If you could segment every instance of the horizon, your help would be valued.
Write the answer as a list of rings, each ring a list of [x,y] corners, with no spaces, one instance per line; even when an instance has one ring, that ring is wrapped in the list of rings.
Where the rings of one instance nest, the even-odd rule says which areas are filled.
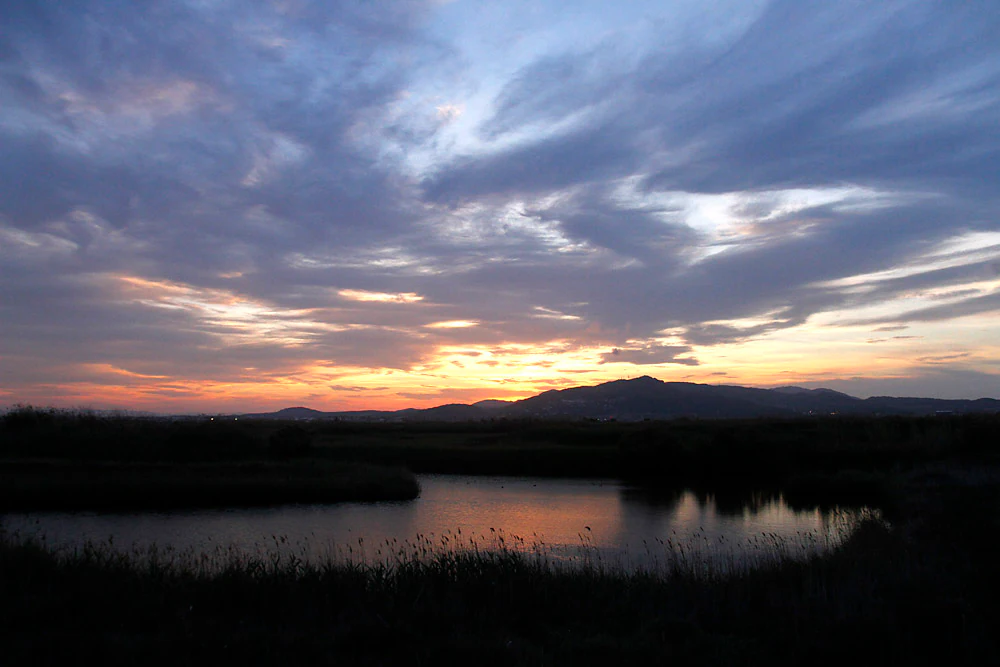
[[[669,382],[833,389],[859,398],[890,396],[967,399],[1000,397],[1000,45],[1000,13],[982,7],[899,0],[859,9],[855,3],[788,0],[643,1],[630,4],[405,0],[358,6],[313,2],[128,4],[11,2],[0,31],[0,361],[0,409],[17,404],[172,414],[266,412],[297,404],[324,411],[383,410],[526,398],[547,391],[647,375]]]
[[[288,410],[299,410],[303,409],[324,414],[383,412],[389,413],[410,410],[421,410],[452,406],[472,406],[485,402],[498,402],[512,404],[525,399],[480,399],[469,403],[457,402],[450,402],[418,407],[413,405],[387,410],[376,408],[359,407],[346,410],[320,410],[307,405],[286,405],[263,410],[233,410],[226,412],[198,411],[172,412],[141,411],[124,408],[96,408],[85,406],[63,407],[21,404],[0,407],[0,414],[13,410],[22,408],[85,413],[97,412],[120,413],[127,416],[131,413],[138,416],[165,417],[220,416],[245,416],[275,414]],[[693,384],[714,387],[740,387],[765,390],[779,390],[786,389],[832,391],[862,401],[872,398],[925,399],[934,397],[911,395],[900,395],[896,396],[884,395],[857,396],[825,387],[808,388],[796,385],[784,385],[765,387],[754,387],[747,385],[735,385],[715,383],[692,383],[685,381],[666,381],[648,375],[609,380],[596,385],[579,385],[557,389],[545,390],[545,392],[599,386],[619,382],[629,382],[646,379],[668,384],[674,383]],[[996,397],[982,396],[971,399],[939,399],[944,400],[1000,400]],[[524,398],[531,398],[544,392],[540,392]]]

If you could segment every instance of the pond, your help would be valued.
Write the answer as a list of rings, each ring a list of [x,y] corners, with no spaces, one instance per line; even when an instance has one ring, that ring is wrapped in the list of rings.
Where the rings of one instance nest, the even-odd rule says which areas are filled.
[[[686,491],[653,495],[618,481],[446,475],[420,475],[421,495],[417,500],[402,502],[353,503],[157,513],[9,513],[1,519],[6,530],[43,536],[48,544],[60,548],[79,548],[88,541],[112,545],[115,549],[144,551],[155,544],[160,553],[208,555],[216,564],[232,553],[269,558],[293,556],[315,563],[333,559],[360,561],[391,561],[446,550],[511,548],[556,564],[587,564],[629,569],[660,568],[679,563],[726,569],[758,566],[779,557],[804,557],[833,548],[849,534],[860,513],[853,510],[793,510],[779,497],[757,495],[723,498]]]

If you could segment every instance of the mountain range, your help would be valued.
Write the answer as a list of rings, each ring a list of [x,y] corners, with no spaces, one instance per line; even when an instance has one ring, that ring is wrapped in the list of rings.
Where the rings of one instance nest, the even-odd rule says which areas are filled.
[[[242,414],[246,418],[269,419],[336,419],[360,421],[465,421],[495,418],[596,419],[614,419],[622,421],[682,418],[718,419],[823,415],[916,415],[990,413],[1000,412],[1000,401],[990,398],[963,400],[903,397],[874,397],[862,399],[829,389],[808,389],[794,386],[765,389],[728,385],[713,385],[683,382],[666,382],[647,376],[639,378],[613,381],[597,385],[547,391],[532,397],[516,401],[485,400],[472,404],[450,404],[424,409],[406,409],[394,411],[369,411],[323,412],[304,407],[293,407],[269,413]]]

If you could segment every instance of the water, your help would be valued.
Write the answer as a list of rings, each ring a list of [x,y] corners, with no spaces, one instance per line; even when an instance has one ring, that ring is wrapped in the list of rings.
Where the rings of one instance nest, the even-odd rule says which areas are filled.
[[[446,549],[516,548],[552,562],[572,564],[589,563],[630,569],[663,567],[680,559],[690,564],[703,560],[723,569],[759,565],[783,553],[797,558],[829,549],[849,535],[856,512],[794,511],[778,498],[758,497],[723,499],[685,491],[665,496],[647,494],[612,480],[575,480],[504,477],[420,475],[421,495],[416,501],[285,506],[278,508],[126,513],[44,513],[8,514],[1,519],[8,530],[45,536],[48,545],[74,549],[89,541],[113,544],[116,549],[143,550],[155,544],[160,551],[223,555],[229,549],[267,558],[292,555],[314,563],[334,559],[384,561]]]

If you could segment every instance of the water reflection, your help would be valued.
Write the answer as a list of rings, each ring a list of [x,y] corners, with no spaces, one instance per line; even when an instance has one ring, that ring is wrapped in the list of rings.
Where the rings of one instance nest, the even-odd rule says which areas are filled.
[[[668,488],[637,486],[624,486],[620,491],[622,502],[637,505],[636,511],[642,511],[643,506],[658,514],[677,506],[686,500],[688,496],[692,496],[700,507],[713,513],[729,517],[743,517],[749,513],[751,516],[772,511],[775,505],[786,505],[780,493],[774,490],[713,488],[707,489],[682,487]],[[812,510],[811,506],[799,509]]]
[[[527,478],[446,476],[421,476],[422,494],[417,500],[406,502],[295,506],[266,509],[124,514],[8,514],[3,520],[7,529],[46,534],[49,543],[74,548],[89,540],[105,543],[111,536],[118,547],[143,549],[151,545],[199,554],[233,547],[249,554],[265,555],[290,551],[312,562],[330,558],[385,559],[438,549],[513,548],[536,553],[552,561],[600,562],[634,568],[659,565],[676,555],[677,547],[734,562],[759,557],[767,544],[783,543],[797,553],[813,553],[837,544],[849,529],[851,514],[792,510],[777,496],[768,493],[726,494],[685,490],[653,491],[629,487],[612,480],[544,480]]]

